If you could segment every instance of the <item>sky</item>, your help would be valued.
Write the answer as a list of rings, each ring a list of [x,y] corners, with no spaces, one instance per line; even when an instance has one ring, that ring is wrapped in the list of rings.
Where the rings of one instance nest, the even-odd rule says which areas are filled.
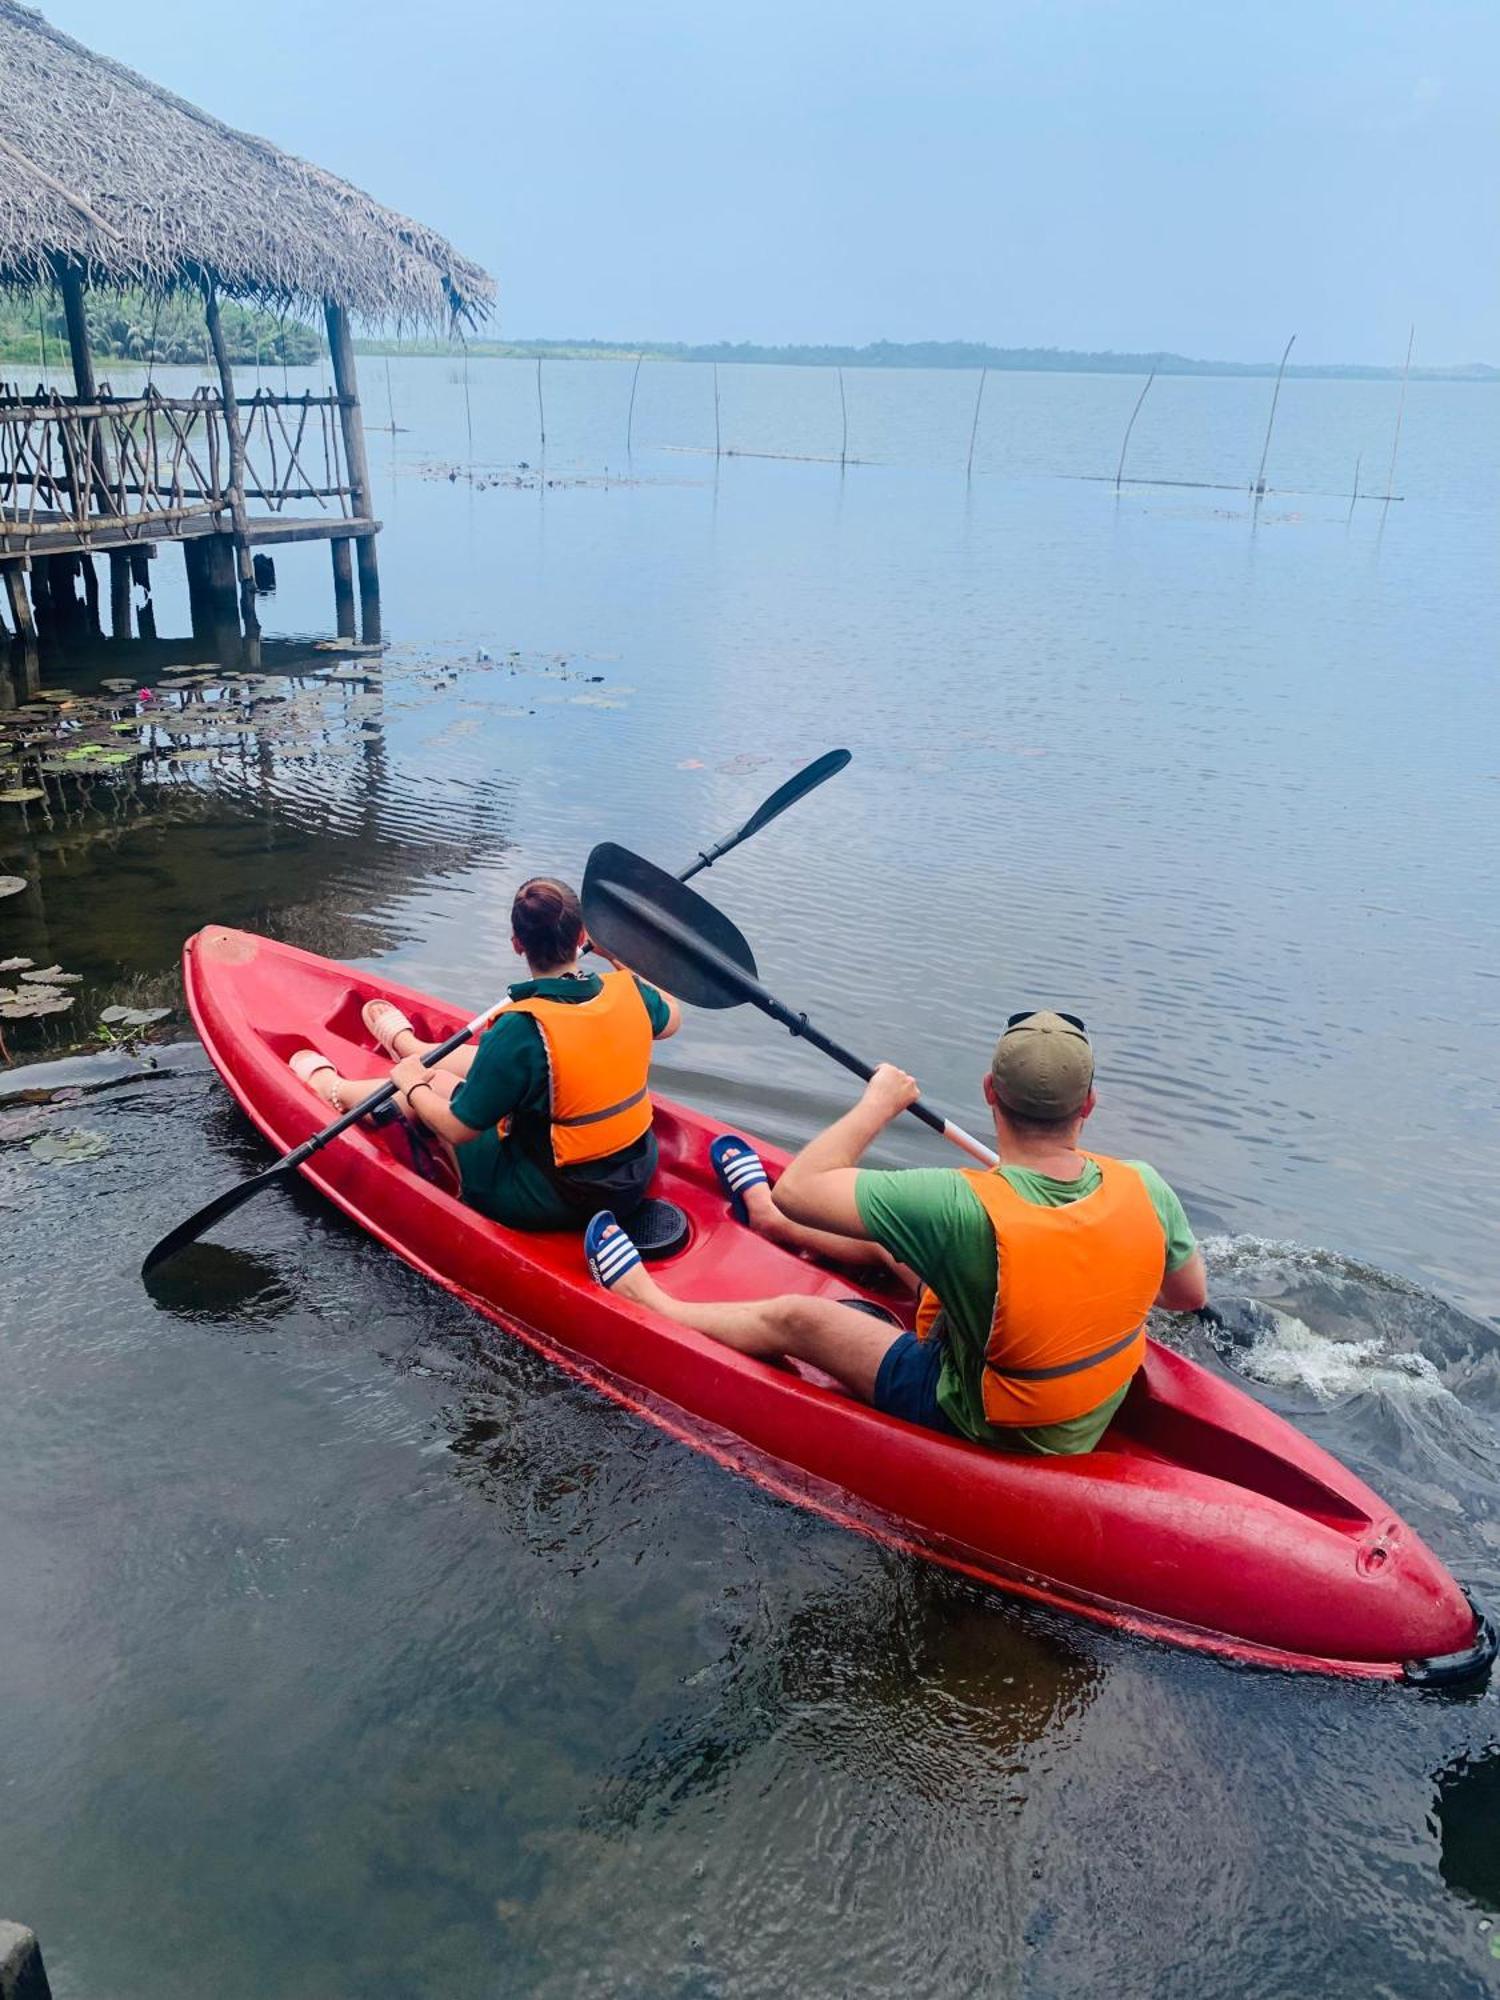
[[[1414,322],[1418,363],[1500,362],[1500,4],[1485,0],[967,0],[368,0],[266,0],[226,10],[187,0],[42,0],[52,23],[239,125],[309,157],[442,231],[498,279],[501,336],[855,343],[933,338],[1265,360],[1295,332],[1297,361],[1400,363]]]

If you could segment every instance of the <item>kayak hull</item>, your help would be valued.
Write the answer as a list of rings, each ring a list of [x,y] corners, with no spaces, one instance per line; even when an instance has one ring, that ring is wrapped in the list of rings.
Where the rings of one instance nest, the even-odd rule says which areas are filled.
[[[412,1171],[398,1133],[364,1124],[313,1156],[300,1171],[353,1220],[438,1284],[622,1405],[771,1491],[865,1534],[998,1587],[1121,1628],[1259,1665],[1426,1683],[1476,1677],[1493,1653],[1494,1639],[1444,1565],[1377,1495],[1301,1433],[1232,1384],[1157,1342],[1099,1450],[1055,1460],[1000,1452],[906,1425],[851,1398],[813,1371],[756,1362],[600,1289],[589,1279],[578,1235],[507,1232]],[[208,1054],[243,1109],[273,1145],[286,1152],[322,1128],[327,1109],[286,1067],[296,1047],[315,1046],[348,1073],[378,1076],[384,1064],[361,1026],[360,1007],[377,994],[401,1004],[423,1036],[440,1040],[463,1024],[463,1012],[385,980],[245,932],[211,926],[187,941],[183,969],[190,1013]],[[687,1213],[689,1243],[656,1271],[667,1288],[687,1299],[861,1295],[859,1285],[771,1245],[731,1221],[707,1159],[716,1121],[658,1097],[654,1109],[662,1163],[653,1190]],[[762,1146],[773,1179],[785,1156]]]

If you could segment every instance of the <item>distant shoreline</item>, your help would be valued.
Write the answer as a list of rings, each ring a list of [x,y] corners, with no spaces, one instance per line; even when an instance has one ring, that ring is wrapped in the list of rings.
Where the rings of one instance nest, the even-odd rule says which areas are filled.
[[[872,368],[950,369],[1037,372],[1273,378],[1278,368],[1274,360],[1246,363],[1196,359],[1169,353],[1143,354],[1027,348],[998,348],[971,342],[873,343],[859,348],[824,345],[762,346],[750,343],[701,344],[583,340],[467,341],[467,354],[486,358],[679,362]],[[1286,368],[1287,379],[1400,380],[1403,368],[1356,364],[1290,365]],[[1500,368],[1479,362],[1439,367],[1412,367],[1412,380],[1500,382]],[[458,343],[369,339],[356,342],[357,352],[378,355],[453,355]]]

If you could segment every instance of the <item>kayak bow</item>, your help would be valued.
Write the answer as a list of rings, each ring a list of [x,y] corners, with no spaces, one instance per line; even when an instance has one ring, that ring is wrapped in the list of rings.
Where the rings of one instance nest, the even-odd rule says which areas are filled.
[[[1099,1449],[1071,1459],[1016,1456],[915,1428],[853,1400],[811,1369],[767,1366],[594,1286],[577,1235],[507,1232],[415,1173],[397,1134],[363,1125],[305,1163],[302,1173],[363,1229],[486,1317],[661,1429],[787,1499],[877,1540],[1016,1594],[1113,1626],[1251,1664],[1439,1686],[1475,1680],[1494,1659],[1496,1636],[1440,1561],[1374,1492],[1319,1447],[1233,1384],[1157,1342]],[[463,1021],[459,1011],[377,977],[245,932],[209,926],[187,942],[183,967],[189,1011],[211,1059],[243,1109],[275,1147],[288,1151],[318,1129],[324,1106],[287,1069],[288,1055],[309,1042],[355,1073],[373,1054],[359,1012],[376,995],[400,1004],[423,1038],[441,1040]],[[848,1298],[860,1288],[761,1239],[730,1220],[708,1159],[714,1120],[657,1097],[658,1193],[683,1209],[691,1228],[686,1246],[663,1270],[674,1292],[699,1299],[795,1293]],[[786,1156],[760,1147],[774,1178]]]

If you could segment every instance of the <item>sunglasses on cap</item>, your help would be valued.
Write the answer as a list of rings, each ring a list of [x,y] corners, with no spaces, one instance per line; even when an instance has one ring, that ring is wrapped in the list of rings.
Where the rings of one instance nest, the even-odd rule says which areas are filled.
[[[1033,1019],[1043,1011],[1056,1013],[1058,1018],[1066,1022],[1086,1038],[1087,1032],[1084,1021],[1074,1014],[1060,1010],[1050,1010],[1027,1009],[1009,1016],[1006,1025],[1006,1033]]]

